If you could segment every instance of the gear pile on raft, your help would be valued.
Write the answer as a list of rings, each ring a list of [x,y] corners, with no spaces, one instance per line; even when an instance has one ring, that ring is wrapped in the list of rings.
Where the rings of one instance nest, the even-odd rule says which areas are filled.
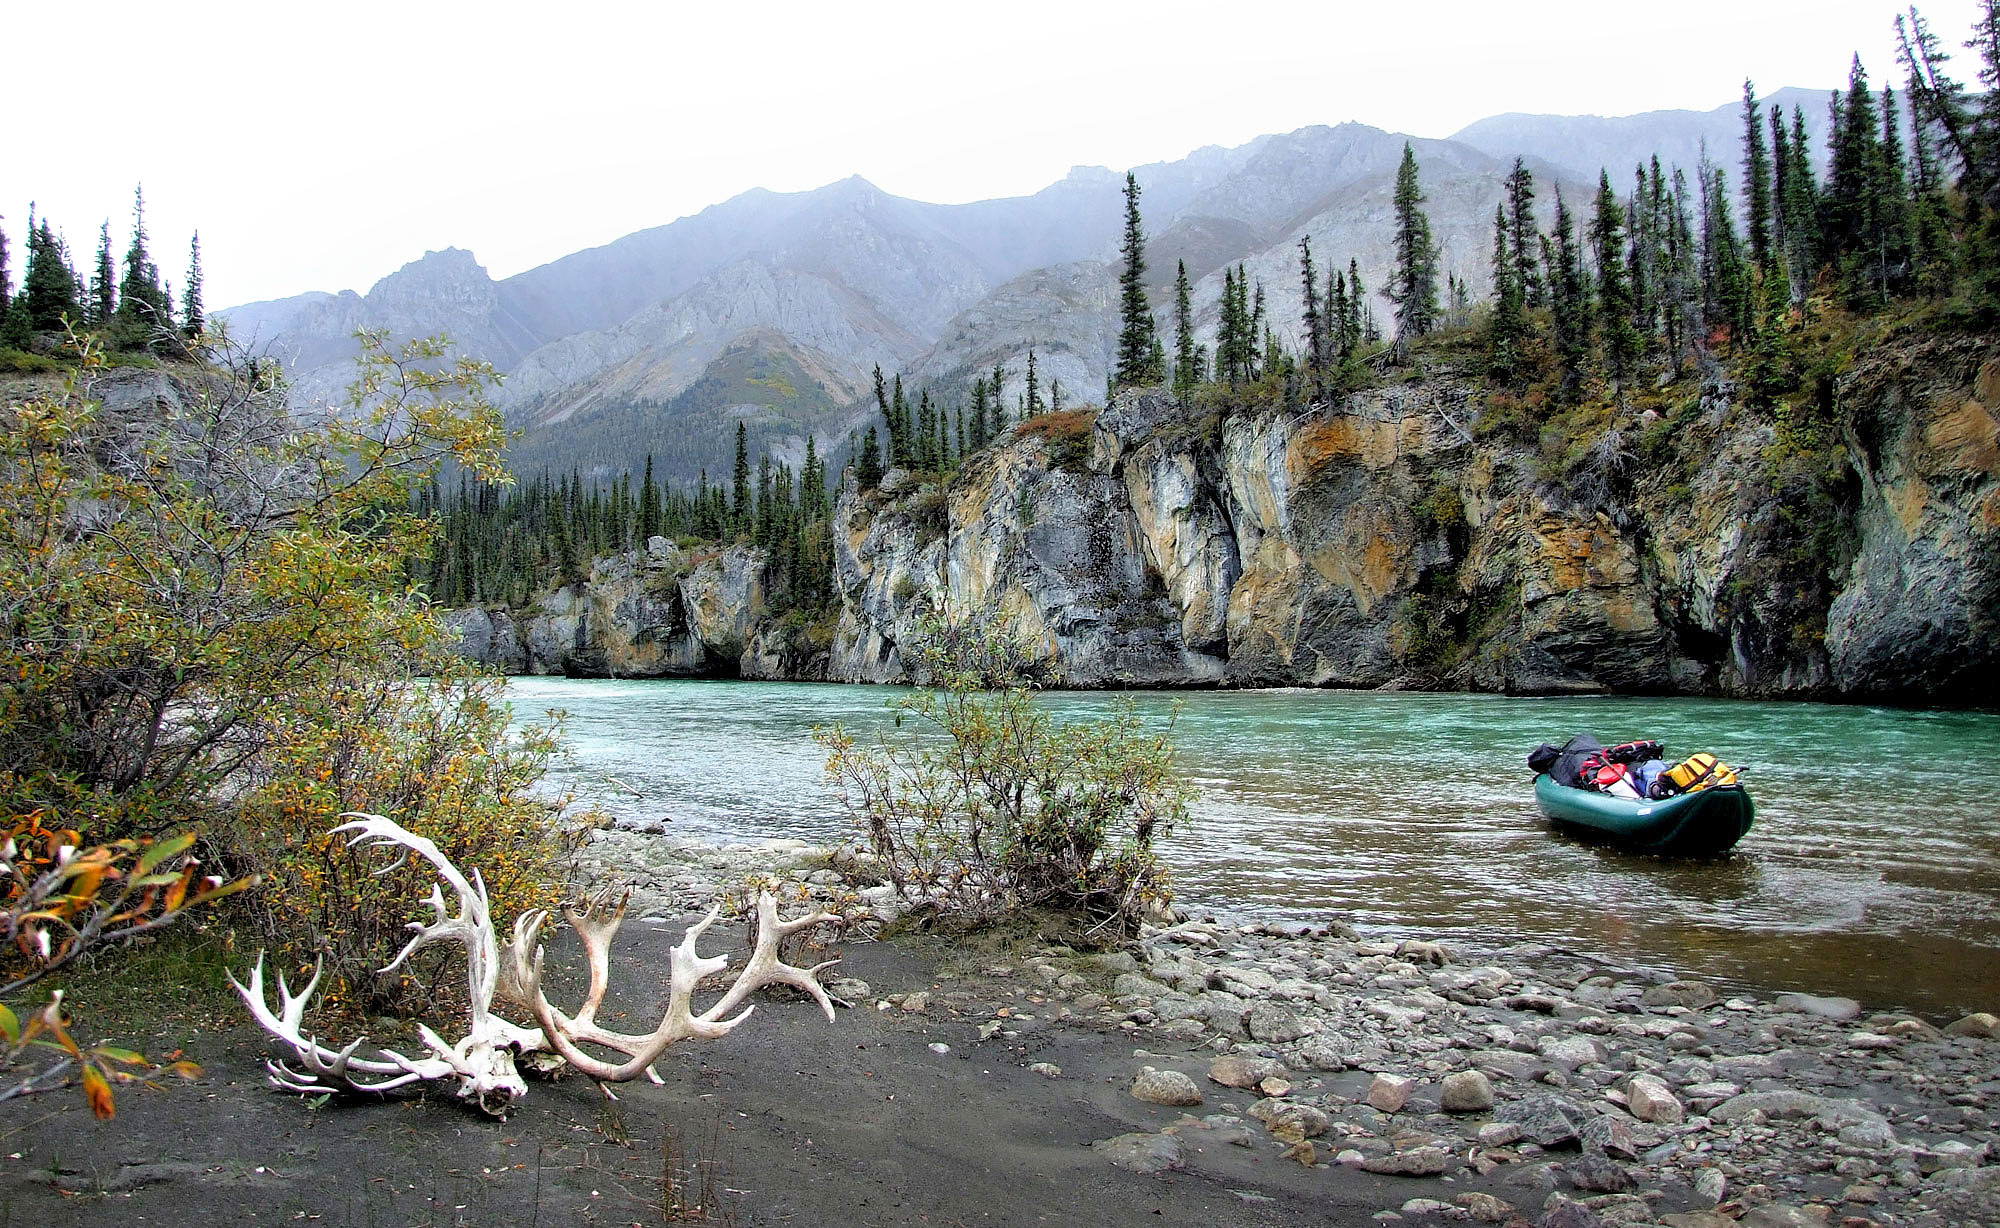
[[[1708,752],[1698,753],[1676,762],[1669,759],[1662,741],[1642,740],[1606,747],[1589,735],[1577,735],[1560,747],[1544,743],[1528,756],[1528,764],[1536,772],[1535,793],[1540,810],[1557,824],[1596,833],[1637,851],[1672,856],[1716,856],[1732,848],[1752,828],[1755,805],[1735,771]]]

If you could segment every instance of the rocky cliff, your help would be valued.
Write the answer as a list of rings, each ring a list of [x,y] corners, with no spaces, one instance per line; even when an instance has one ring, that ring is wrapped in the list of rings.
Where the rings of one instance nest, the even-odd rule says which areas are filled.
[[[586,580],[546,591],[527,609],[467,607],[448,612],[447,621],[466,655],[505,673],[613,677],[783,677],[799,671],[801,664],[779,650],[772,629],[764,627],[763,552],[740,546],[706,554],[691,554],[656,536],[645,551],[596,559]]]
[[[824,649],[758,615],[758,554],[740,548],[695,564],[671,550],[599,564],[588,586],[558,590],[503,634],[494,615],[461,617],[476,656],[537,672],[721,674],[885,682],[908,680],[906,653],[922,613],[940,606],[995,615],[1030,641],[1069,686],[1409,686],[1531,693],[1676,693],[1985,702],[2000,640],[2000,355],[1989,338],[1936,337],[1879,347],[1829,378],[1808,407],[1763,410],[1722,380],[1671,388],[1595,418],[1509,422],[1478,384],[1445,368],[1303,409],[1186,405],[1154,392],[1119,397],[1108,410],[1044,415],[1021,425],[943,484],[892,472],[875,491],[846,482],[836,514],[838,624]],[[509,651],[480,650],[482,616]]]

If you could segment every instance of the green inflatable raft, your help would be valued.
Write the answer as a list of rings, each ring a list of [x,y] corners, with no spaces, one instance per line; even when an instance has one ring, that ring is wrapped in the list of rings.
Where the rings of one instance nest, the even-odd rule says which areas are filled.
[[[1661,800],[1629,800],[1592,790],[1563,786],[1545,773],[1535,777],[1535,797],[1542,812],[1557,823],[1593,831],[1636,851],[1669,856],[1712,857],[1731,849],[1752,827],[1755,807],[1749,793],[1739,785],[1718,786]]]

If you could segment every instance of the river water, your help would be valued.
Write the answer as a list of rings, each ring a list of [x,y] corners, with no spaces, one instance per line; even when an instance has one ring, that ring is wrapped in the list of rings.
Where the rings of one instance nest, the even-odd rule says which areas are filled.
[[[1199,794],[1189,823],[1162,847],[1182,906],[1236,919],[1347,920],[1368,934],[1441,937],[1480,950],[1534,942],[1735,987],[1848,995],[1870,1006],[1949,1016],[2000,1005],[2000,715],[1788,703],[1632,698],[1547,699],[1294,690],[1186,693],[1171,737]],[[562,773],[574,788],[623,819],[667,818],[679,834],[723,841],[787,836],[825,842],[853,832],[824,778],[812,727],[838,721],[862,736],[891,727],[892,688],[804,684],[515,678],[510,690],[521,717],[560,707],[568,713],[574,763]],[[1727,860],[1688,863],[1631,855],[1554,833],[1534,805],[1526,752],[1581,730],[1606,741],[1660,737],[1675,757],[1706,749],[1741,770],[1757,802],[1756,828]],[[1052,692],[1038,701],[1075,720],[1103,714],[1123,699],[1164,722],[1175,695]]]

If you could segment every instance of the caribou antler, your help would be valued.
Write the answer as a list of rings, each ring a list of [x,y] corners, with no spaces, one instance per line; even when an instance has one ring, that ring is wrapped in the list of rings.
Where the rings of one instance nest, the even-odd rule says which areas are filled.
[[[550,1004],[542,989],[542,950],[536,938],[548,914],[543,909],[525,914],[516,922],[511,951],[514,977],[551,1047],[577,1070],[606,1083],[628,1081],[642,1074],[659,1083],[651,1064],[678,1040],[721,1038],[750,1016],[753,1006],[731,1015],[756,988],[787,983],[812,995],[831,1022],[834,1006],[816,975],[839,961],[826,961],[808,970],[784,963],[777,952],[781,939],[821,924],[842,922],[838,915],[820,911],[789,921],[779,920],[776,900],[768,890],[758,891],[756,937],[752,953],[724,996],[699,1014],[692,1009],[695,989],[704,978],[727,968],[728,958],[699,956],[695,945],[720,915],[719,904],[687,931],[670,955],[669,1004],[658,1026],[650,1034],[617,1033],[594,1022],[608,983],[609,947],[623,919],[623,902],[607,917],[566,912],[585,947],[591,981],[583,1004],[573,1018]],[[589,1044],[626,1054],[627,1060],[617,1064],[591,1056],[578,1045]]]
[[[605,917],[597,903],[566,914],[586,950],[591,986],[574,1018],[550,1005],[541,987],[543,952],[537,940],[547,910],[533,910],[516,920],[512,942],[502,949],[494,932],[486,889],[476,869],[468,880],[432,842],[383,817],[355,812],[334,832],[356,832],[348,844],[403,848],[430,863],[458,898],[458,912],[449,912],[442,888],[434,882],[428,901],[436,917],[430,923],[410,922],[414,935],[382,972],[394,971],[425,945],[439,941],[463,942],[467,952],[470,1019],[465,1039],[451,1044],[426,1025],[417,1025],[428,1056],[414,1059],[384,1048],[375,1058],[356,1058],[364,1037],[336,1050],[303,1032],[303,1013],[320,979],[320,968],[297,995],[279,974],[279,1007],[274,1013],[267,999],[261,954],[246,985],[229,977],[261,1026],[291,1047],[302,1070],[280,1061],[266,1062],[274,1087],[299,1092],[346,1090],[385,1092],[426,1080],[458,1078],[457,1095],[499,1115],[527,1091],[514,1062],[517,1055],[553,1051],[585,1074],[604,1082],[628,1081],[642,1073],[659,1082],[651,1064],[672,1044],[682,1039],[712,1039],[727,1034],[752,1013],[744,1000],[761,985],[788,984],[811,994],[832,1021],[834,1005],[816,976],[838,960],[806,969],[784,963],[778,954],[781,939],[841,917],[821,911],[789,921],[779,919],[776,900],[768,890],[758,891],[754,950],[733,984],[716,1003],[698,1014],[693,1010],[693,993],[702,979],[727,967],[726,957],[700,957],[695,944],[720,915],[719,905],[689,930],[671,953],[669,1005],[658,1027],[647,1035],[628,1035],[603,1028],[594,1020],[609,984],[609,947],[623,919],[623,900]],[[492,1013],[493,998],[506,980],[505,991],[531,1008],[540,1029],[526,1029]],[[617,1064],[593,1057],[578,1046],[586,1044],[623,1053],[629,1060]]]
[[[416,835],[384,816],[354,812],[340,816],[356,820],[333,829],[334,833],[355,832],[347,846],[401,847],[429,862],[458,897],[458,913],[449,913],[440,885],[433,883],[428,901],[436,916],[432,923],[410,922],[415,935],[381,972],[395,971],[422,947],[437,941],[460,941],[466,948],[470,1018],[465,1038],[453,1044],[420,1022],[417,1029],[429,1056],[415,1060],[385,1049],[377,1059],[359,1059],[353,1056],[365,1038],[333,1051],[302,1032],[303,1012],[319,980],[319,970],[297,996],[279,977],[280,1010],[274,1014],[266,1002],[261,954],[247,986],[230,978],[260,1025],[291,1046],[304,1070],[296,1070],[281,1061],[266,1062],[272,1084],[282,1089],[305,1092],[344,1090],[384,1092],[423,1080],[458,1078],[456,1095],[500,1115],[527,1091],[515,1065],[514,1055],[548,1048],[542,1034],[516,1025],[490,1012],[501,964],[484,885],[476,869],[469,881],[430,839]],[[356,1078],[354,1073],[385,1077],[371,1082]]]

